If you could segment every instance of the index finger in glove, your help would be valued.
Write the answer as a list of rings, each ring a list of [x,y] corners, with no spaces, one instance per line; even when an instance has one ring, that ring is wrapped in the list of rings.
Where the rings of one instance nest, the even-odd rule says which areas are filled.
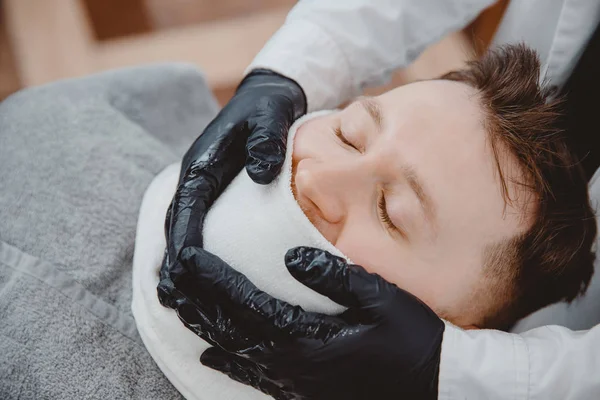
[[[309,247],[296,247],[287,252],[285,258],[286,265],[293,277],[308,287],[342,305],[351,308],[358,308],[388,300],[397,293],[398,287],[386,281],[377,274],[371,274],[358,265],[350,265],[342,258],[320,249]]]
[[[286,265],[294,278],[308,287],[338,303],[349,308],[344,314],[349,322],[349,317],[358,310],[364,310],[376,314],[384,310],[399,314],[414,316],[406,319],[414,322],[418,318],[428,319],[432,317],[437,323],[439,319],[431,309],[417,297],[387,281],[377,274],[370,273],[360,266],[356,265],[348,265],[344,259],[333,255],[326,251],[310,247],[296,247],[286,252]]]
[[[285,159],[286,146],[288,129],[295,120],[306,113],[306,97],[302,89],[295,81],[269,70],[261,69],[256,69],[246,76],[240,85],[232,102],[238,103],[235,109],[244,110],[253,110],[248,116],[247,120],[250,128],[247,146],[247,152],[246,169],[251,179],[257,183],[268,184],[279,174]]]
[[[271,182],[279,173],[285,160],[287,140],[287,135],[292,122],[295,120],[296,116],[288,110],[293,110],[293,106],[287,98],[280,98],[277,103],[267,97],[261,100],[263,104],[258,104],[258,113],[260,116],[256,118],[255,125],[249,135],[246,148],[247,152],[246,169],[249,175],[256,183],[267,184]],[[285,115],[285,117],[275,118],[272,115]]]

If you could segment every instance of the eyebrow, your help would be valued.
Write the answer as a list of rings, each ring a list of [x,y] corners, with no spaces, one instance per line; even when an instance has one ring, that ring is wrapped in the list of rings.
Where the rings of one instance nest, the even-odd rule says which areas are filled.
[[[361,96],[357,99],[357,103],[362,106],[369,115],[375,124],[378,131],[382,131],[383,121],[383,117],[381,112],[381,108],[379,102],[372,97]]]
[[[436,220],[436,209],[432,200],[428,193],[425,191],[421,181],[415,170],[412,166],[405,165],[401,167],[401,169],[403,174],[409,185],[416,195],[421,206],[427,219],[434,225]]]

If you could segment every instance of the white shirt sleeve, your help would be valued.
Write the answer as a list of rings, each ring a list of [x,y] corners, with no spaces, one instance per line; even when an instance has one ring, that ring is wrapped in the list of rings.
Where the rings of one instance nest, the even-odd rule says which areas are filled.
[[[409,64],[429,45],[441,39],[444,35],[462,28],[496,0],[301,0],[290,12],[284,24],[259,53],[246,71],[258,68],[268,68],[295,80],[304,90],[307,96],[309,111],[334,107],[360,93],[365,87],[385,83],[393,71]]]
[[[483,399],[496,400],[583,400],[600,398],[600,324],[589,331],[571,331],[567,328],[556,326],[545,326],[520,334],[514,334],[490,330],[475,330],[465,331],[447,323],[442,346],[439,386],[439,400],[479,400]]]

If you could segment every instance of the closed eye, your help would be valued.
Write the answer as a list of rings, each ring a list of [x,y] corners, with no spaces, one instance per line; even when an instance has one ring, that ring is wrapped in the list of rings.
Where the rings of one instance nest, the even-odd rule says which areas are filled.
[[[342,143],[358,151],[360,150],[357,147],[347,140],[343,133],[339,127],[335,127],[334,130],[335,135],[339,138]]]
[[[401,229],[396,226],[391,219],[387,211],[386,203],[384,193],[382,192],[378,200],[378,209],[379,217],[386,227],[390,232],[399,234],[406,239],[407,237],[406,233]]]

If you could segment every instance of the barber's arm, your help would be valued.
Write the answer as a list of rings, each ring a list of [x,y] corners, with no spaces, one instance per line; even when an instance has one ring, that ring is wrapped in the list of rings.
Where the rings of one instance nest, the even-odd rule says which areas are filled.
[[[271,69],[298,82],[306,93],[309,111],[335,107],[341,103],[361,93],[362,89],[383,83],[389,78],[394,70],[407,66],[428,46],[443,38],[447,34],[463,28],[483,10],[497,0],[301,0],[290,12],[284,24],[256,57],[248,69],[261,68]]]
[[[557,326],[545,326],[520,334],[514,334],[490,330],[480,330],[464,331],[456,328],[452,329],[447,325],[442,345],[439,393],[439,400],[471,399],[576,400],[595,399],[600,398],[600,324],[589,331],[572,331],[566,328]]]

